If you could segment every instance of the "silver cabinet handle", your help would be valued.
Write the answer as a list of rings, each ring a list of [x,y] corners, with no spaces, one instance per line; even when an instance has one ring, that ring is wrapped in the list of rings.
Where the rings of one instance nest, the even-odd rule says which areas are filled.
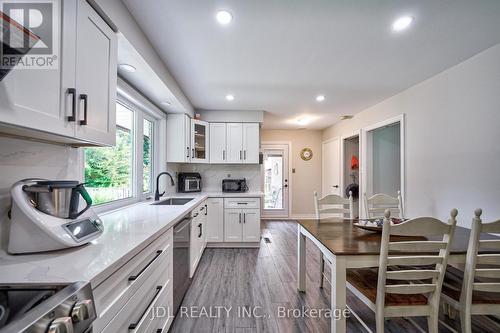
[[[239,159],[242,160],[242,152],[240,149],[239,155]]]
[[[225,160],[226,159],[225,154],[225,150],[222,151],[223,155],[222,153],[223,158],[221,159]]]
[[[246,213],[243,213],[243,223],[246,223]]]
[[[244,150],[244,151],[244,160],[248,159],[247,158],[246,155],[247,157],[246,150]]]
[[[72,95],[72,111],[71,115],[67,117],[68,122],[72,122],[76,120],[76,89],[74,88],[68,88],[67,93],[68,95]]]
[[[239,213],[239,222],[241,225],[241,213]]]
[[[191,157],[190,156],[190,149],[191,148],[187,147],[187,158]]]

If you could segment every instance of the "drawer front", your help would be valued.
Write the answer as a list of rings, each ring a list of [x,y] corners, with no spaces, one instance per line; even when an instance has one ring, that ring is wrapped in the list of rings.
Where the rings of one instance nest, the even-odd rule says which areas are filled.
[[[224,201],[224,208],[227,209],[227,208],[231,209],[235,208],[244,209],[260,209],[260,198],[225,198]]]
[[[168,278],[172,265],[168,264],[157,272],[149,276],[144,283],[104,329],[102,333],[110,333],[123,332],[136,333],[155,332],[160,325],[160,316],[164,315],[168,318],[171,314],[172,304],[170,300],[172,297],[172,279]],[[165,310],[165,314],[160,308]]]
[[[149,277],[166,265],[171,265],[172,261],[172,246],[173,242],[172,229],[170,229],[133,258],[99,285],[93,290],[98,318],[94,324],[94,331],[98,332],[111,321],[114,317],[145,282]]]

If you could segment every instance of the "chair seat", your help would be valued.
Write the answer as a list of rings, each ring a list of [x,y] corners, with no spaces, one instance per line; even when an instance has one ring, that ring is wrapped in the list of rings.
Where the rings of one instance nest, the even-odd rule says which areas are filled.
[[[456,268],[448,266],[442,288],[442,293],[458,302],[460,301],[462,282],[464,278],[464,272]],[[500,304],[500,293],[491,293],[489,292],[473,291],[472,302],[474,304]]]
[[[361,269],[348,269],[347,272],[346,278],[349,283],[373,303],[375,304],[377,295],[378,272],[378,268],[365,268]],[[428,305],[428,298],[421,294],[392,294],[386,293],[385,298],[385,306],[418,305]],[[387,284],[402,284],[407,283],[406,281],[387,280]]]

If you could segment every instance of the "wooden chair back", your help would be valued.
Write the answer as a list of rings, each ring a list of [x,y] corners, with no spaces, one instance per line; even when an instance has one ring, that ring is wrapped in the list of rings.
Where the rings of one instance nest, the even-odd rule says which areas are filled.
[[[485,314],[500,315],[500,306],[497,304],[483,304],[472,301],[474,291],[483,292],[500,293],[500,254],[492,254],[484,253],[484,250],[493,250],[500,251],[500,239],[485,239],[481,240],[481,234],[486,233],[500,233],[500,220],[489,223],[483,223],[481,219],[482,209],[475,209],[475,216],[472,221],[472,227],[470,236],[464,273],[464,278],[460,300],[461,306],[465,306],[465,318],[463,318],[466,322],[470,321],[470,315],[481,314]],[[468,326],[470,331],[470,322]],[[483,265],[487,265],[486,269]]]
[[[381,240],[381,246],[377,289],[376,310],[378,319],[386,317],[400,316],[405,311],[403,306],[385,307],[385,294],[423,294],[428,296],[428,304],[424,306],[405,306],[408,316],[430,316],[437,315],[439,308],[439,300],[454,231],[456,226],[456,218],[458,211],[453,208],[448,224],[435,218],[429,217],[423,217],[415,218],[399,224],[391,225],[390,210],[386,209]],[[390,235],[407,236],[438,236],[442,240],[420,240],[391,242]],[[416,255],[405,255],[400,252],[417,253]]]
[[[327,195],[321,198],[319,198],[318,194],[315,190],[314,195],[314,201],[316,218],[319,219],[324,218],[326,214],[342,214],[342,216],[348,215],[349,220],[354,218],[353,198],[352,193],[353,192],[349,192],[349,198],[344,198],[341,196],[334,194]]]
[[[404,212],[402,196],[399,190],[396,197],[392,197],[386,194],[380,193],[374,195],[368,198],[366,192],[363,195],[364,206],[366,215],[366,218],[379,218],[384,216],[384,212],[389,209],[392,215],[398,216],[400,219],[404,218]]]

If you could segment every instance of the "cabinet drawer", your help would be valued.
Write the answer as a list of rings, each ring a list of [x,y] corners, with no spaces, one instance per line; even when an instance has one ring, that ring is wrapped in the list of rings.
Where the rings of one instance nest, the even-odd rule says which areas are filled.
[[[260,198],[225,198],[224,201],[224,208],[235,208],[248,209],[246,208],[255,209],[260,209]]]
[[[164,269],[159,270],[154,274],[150,275],[125,305],[104,329],[103,333],[127,332],[136,333],[155,332],[162,324],[161,319],[168,319],[172,313],[171,309],[172,287],[172,279],[167,277],[172,264],[168,264]],[[164,317],[156,317],[156,314],[163,315],[163,310],[158,309],[165,309]]]
[[[145,282],[151,276],[172,263],[172,234],[173,230],[171,229],[154,241],[143,250],[104,281],[93,290],[98,318],[94,324],[95,331],[98,332],[111,321],[111,320],[129,300]]]

